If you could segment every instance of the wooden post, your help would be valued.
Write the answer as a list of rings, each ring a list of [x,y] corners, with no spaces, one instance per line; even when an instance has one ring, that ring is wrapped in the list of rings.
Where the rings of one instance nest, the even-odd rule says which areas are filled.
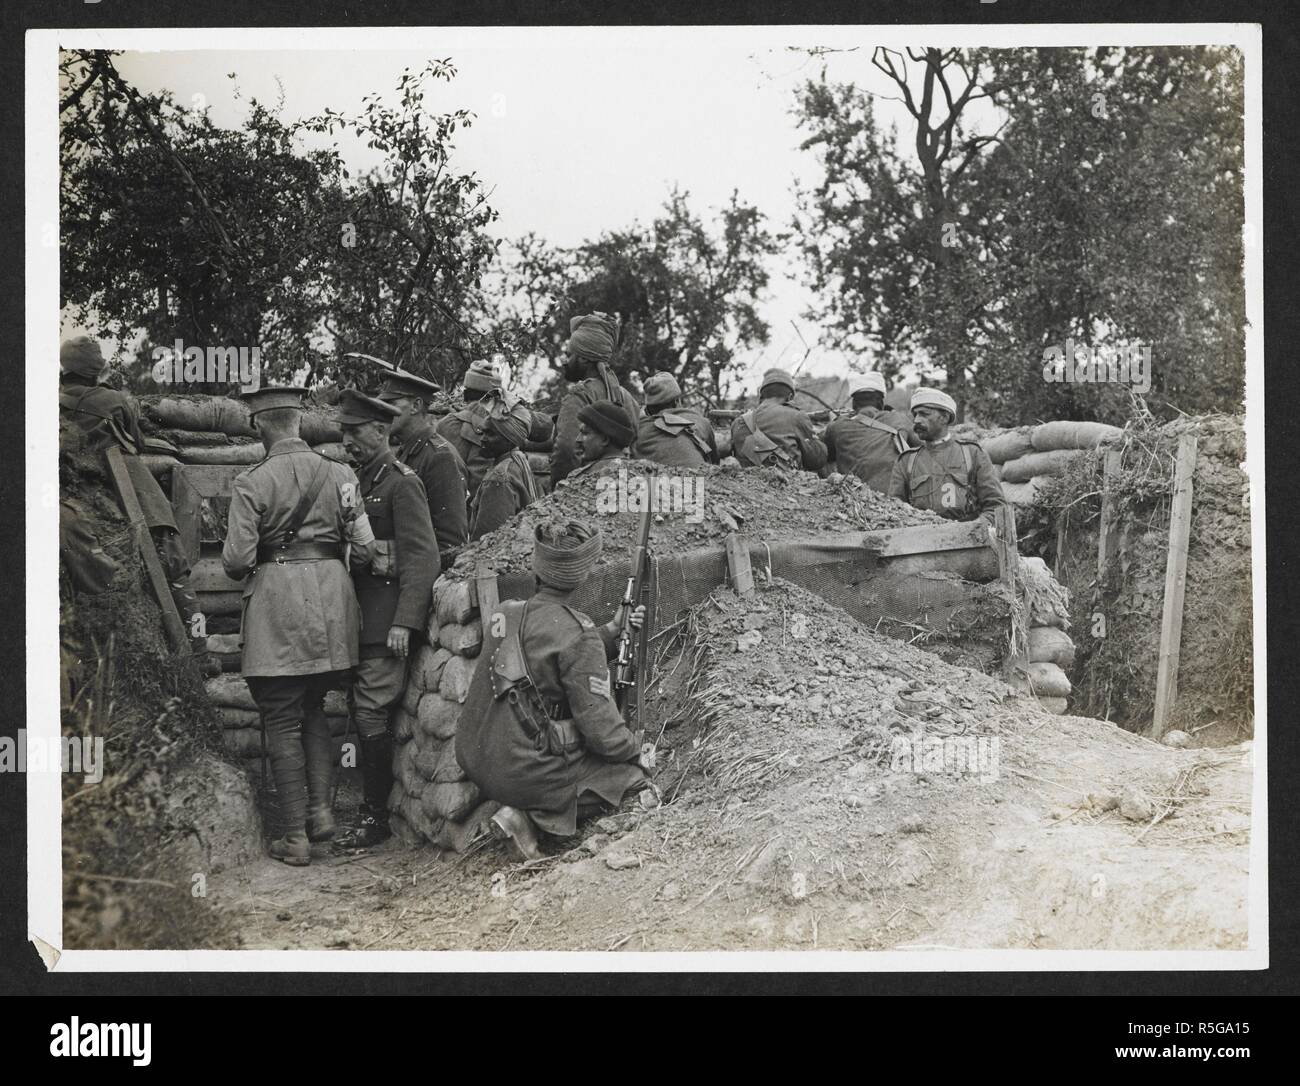
[[[1005,503],[995,509],[995,546],[998,556],[1000,581],[1008,590],[1014,600],[1017,595],[1017,575],[1019,560],[1014,506],[1010,503]],[[1017,622],[1013,615],[1009,650],[1003,664],[1004,675],[1010,682],[1018,672],[1025,672],[1028,661],[1028,629],[1029,617],[1026,613],[1022,622]]]
[[[493,614],[497,612],[500,604],[496,570],[487,561],[478,561],[475,568],[475,580],[480,620],[482,627],[482,636],[486,640],[490,630]]]
[[[106,458],[112,480],[130,524],[137,547],[144,562],[150,585],[159,605],[166,634],[174,652],[188,651],[189,647],[187,632],[175,604],[140,503],[131,480],[120,448],[113,446],[106,450]]]
[[[726,555],[733,586],[738,595],[745,596],[752,594],[754,590],[754,579],[747,544],[738,532],[729,532],[725,539]]]
[[[1097,579],[1099,588],[1104,582],[1108,564],[1113,559],[1116,549],[1115,501],[1113,492],[1114,480],[1120,469],[1121,453],[1117,450],[1107,450],[1104,455],[1103,478],[1103,487],[1099,527]]]
[[[1169,547],[1167,563],[1152,736],[1158,741],[1163,735],[1176,702],[1188,548],[1193,500],[1193,481],[1197,450],[1197,438],[1192,432],[1181,435],[1176,457],[1174,485],[1171,505]]]

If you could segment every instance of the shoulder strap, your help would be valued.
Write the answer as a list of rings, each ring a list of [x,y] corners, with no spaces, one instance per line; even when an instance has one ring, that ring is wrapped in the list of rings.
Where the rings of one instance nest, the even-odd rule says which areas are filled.
[[[856,413],[853,417],[866,427],[889,434],[892,439],[895,449],[900,455],[906,450],[907,446],[900,433],[899,429],[882,422],[877,419],[870,418]]]
[[[493,653],[491,663],[491,680],[494,698],[500,699],[523,680],[532,681],[522,646],[524,620],[526,616],[527,602],[513,601],[502,601],[500,607],[505,620],[505,631],[499,644]]]
[[[284,543],[293,542],[311,510],[324,484],[328,471],[324,457],[320,457],[315,473],[307,488],[302,494],[291,515],[285,530]]]

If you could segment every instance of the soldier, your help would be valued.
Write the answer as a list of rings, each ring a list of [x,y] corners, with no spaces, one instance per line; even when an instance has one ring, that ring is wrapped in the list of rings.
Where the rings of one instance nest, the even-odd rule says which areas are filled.
[[[918,444],[909,420],[899,412],[884,408],[885,384],[883,374],[871,373],[851,376],[848,381],[853,413],[832,421],[823,434],[829,458],[835,460],[838,472],[856,475],[878,492],[887,493],[893,467],[900,454]]]
[[[436,384],[402,371],[396,371],[386,376],[377,398],[395,406],[399,412],[392,424],[390,436],[399,440],[398,459],[416,472],[425,488],[431,518],[438,544],[441,568],[450,567],[456,553],[468,538],[468,492],[464,462],[453,446],[436,431],[428,412],[430,397],[440,391]]]
[[[639,457],[666,465],[690,467],[719,461],[713,428],[699,411],[680,405],[681,389],[671,372],[657,372],[647,379],[644,385],[646,416],[640,419],[636,441]]]
[[[466,467],[466,478],[469,496],[472,500],[493,460],[483,455],[479,445],[479,432],[493,400],[506,398],[502,365],[478,359],[471,364],[463,379],[462,396],[465,406],[443,417],[437,424],[437,432],[449,442],[461,457]],[[526,442],[540,445],[551,439],[554,424],[544,412],[530,410]],[[512,404],[516,402],[516,397],[509,397]]]
[[[556,427],[550,477],[552,486],[558,485],[579,463],[576,445],[579,426],[579,413],[582,407],[601,402],[609,402],[622,406],[634,423],[640,418],[640,409],[631,394],[621,386],[607,364],[614,353],[616,328],[614,323],[606,314],[596,313],[573,318],[570,323],[571,336],[567,343],[563,374],[570,387],[562,401]]]
[[[480,438],[481,451],[492,463],[471,503],[470,538],[475,541],[503,524],[542,495],[526,456],[519,448],[527,437],[530,412],[526,405],[497,398],[484,420]]]
[[[351,690],[352,711],[360,741],[364,792],[357,825],[335,840],[339,849],[375,846],[390,836],[387,799],[392,786],[391,711],[403,695],[408,657],[427,620],[434,582],[441,566],[424,487],[414,470],[397,460],[389,442],[389,427],[399,411],[392,405],[350,389],[341,394],[339,419],[346,451],[359,466],[361,500],[375,538],[372,561],[354,571],[354,581],[361,612],[360,648]]]
[[[950,519],[971,520],[981,517],[992,523],[995,509],[1004,504],[1002,490],[988,455],[977,442],[953,438],[948,431],[956,415],[956,404],[950,396],[936,389],[920,388],[910,397],[916,435],[923,442],[919,449],[908,450],[900,456],[892,470],[889,487],[890,495]]]
[[[272,842],[269,855],[297,867],[309,864],[312,842],[327,842],[335,833],[331,789],[335,751],[322,701],[329,689],[345,684],[347,670],[358,663],[359,606],[343,559],[348,550],[353,563],[369,561],[374,544],[354,473],[345,465],[314,452],[299,436],[303,388],[264,388],[243,397],[267,456],[234,479],[222,560],[227,575],[236,580],[246,577],[241,625],[242,673],[263,719],[285,836]]]
[[[732,447],[741,464],[752,466],[781,466],[786,468],[816,471],[825,465],[827,458],[826,445],[815,436],[809,416],[791,405],[795,387],[794,379],[787,371],[772,368],[765,373],[760,389],[760,405],[734,420],[732,427]]]
[[[216,662],[206,658],[206,638],[195,619],[200,614],[197,598],[190,587],[191,559],[181,541],[172,506],[139,455],[147,446],[139,427],[137,406],[130,395],[97,383],[108,365],[98,342],[87,335],[63,341],[60,350],[60,419],[66,426],[67,436],[95,449],[116,443],[126,454],[124,462],[167,577],[170,593],[190,636],[191,649],[211,668]]]
[[[616,620],[598,628],[587,615],[569,605],[570,592],[586,580],[602,549],[601,533],[576,522],[557,527],[538,525],[532,557],[539,590],[530,600],[502,602],[499,622],[485,623],[484,663],[475,670],[457,734],[456,751],[459,764],[487,798],[505,804],[492,818],[499,834],[510,837],[525,859],[539,857],[536,829],[559,836],[574,835],[578,819],[621,802],[625,794],[648,784],[637,742],[614,704],[607,661],[616,653],[620,627]],[[639,608],[632,621],[638,628],[644,613]]]
[[[584,405],[578,413],[579,425],[574,448],[581,463],[567,476],[570,480],[586,474],[600,474],[630,456],[629,447],[635,438],[634,421],[621,406],[605,401]]]

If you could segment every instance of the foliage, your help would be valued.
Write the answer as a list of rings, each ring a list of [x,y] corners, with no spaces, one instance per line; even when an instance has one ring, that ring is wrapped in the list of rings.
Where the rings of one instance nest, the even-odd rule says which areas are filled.
[[[769,282],[765,260],[776,253],[780,238],[767,231],[762,213],[733,194],[711,225],[689,207],[689,194],[673,190],[660,216],[647,228],[635,224],[623,230],[607,232],[571,250],[552,248],[531,233],[518,241],[503,276],[499,301],[487,316],[499,347],[515,357],[527,356],[558,369],[571,316],[598,310],[621,318],[620,344],[612,364],[621,379],[635,385],[655,371],[673,372],[688,395],[694,393],[715,401],[723,397],[727,373],[738,350],[765,343],[769,329],[758,313],[758,298]]]
[[[906,58],[877,49],[875,64],[894,83],[912,123],[906,140],[877,123],[878,101],[852,83],[832,83],[823,75],[800,88],[795,112],[821,169],[818,184],[798,192],[797,233],[831,341],[876,352],[880,369],[891,377],[905,365],[944,369],[950,391],[985,417],[1007,425],[1052,417],[1122,421],[1130,406],[1125,389],[1043,380],[1043,351],[1068,340],[1089,345],[1150,345],[1154,375],[1149,400],[1157,414],[1218,408],[1236,410],[1244,371],[1244,284],[1242,280],[1242,92],[1240,58],[1233,51],[1202,49],[909,50]]]

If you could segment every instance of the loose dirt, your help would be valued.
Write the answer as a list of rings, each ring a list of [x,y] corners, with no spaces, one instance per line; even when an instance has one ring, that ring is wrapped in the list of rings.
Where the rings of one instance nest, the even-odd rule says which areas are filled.
[[[464,855],[389,847],[297,870],[263,859],[211,879],[210,899],[250,948],[554,950],[925,949],[933,948],[1208,949],[1245,947],[1251,771],[1249,746],[1213,751],[1174,751],[1097,720],[1049,715],[999,681],[869,631],[807,592],[777,581],[744,600],[724,590],[700,606],[675,646],[662,646],[643,721],[658,741],[658,808],[632,807],[592,822],[540,863],[512,863],[500,845],[485,838]]]

